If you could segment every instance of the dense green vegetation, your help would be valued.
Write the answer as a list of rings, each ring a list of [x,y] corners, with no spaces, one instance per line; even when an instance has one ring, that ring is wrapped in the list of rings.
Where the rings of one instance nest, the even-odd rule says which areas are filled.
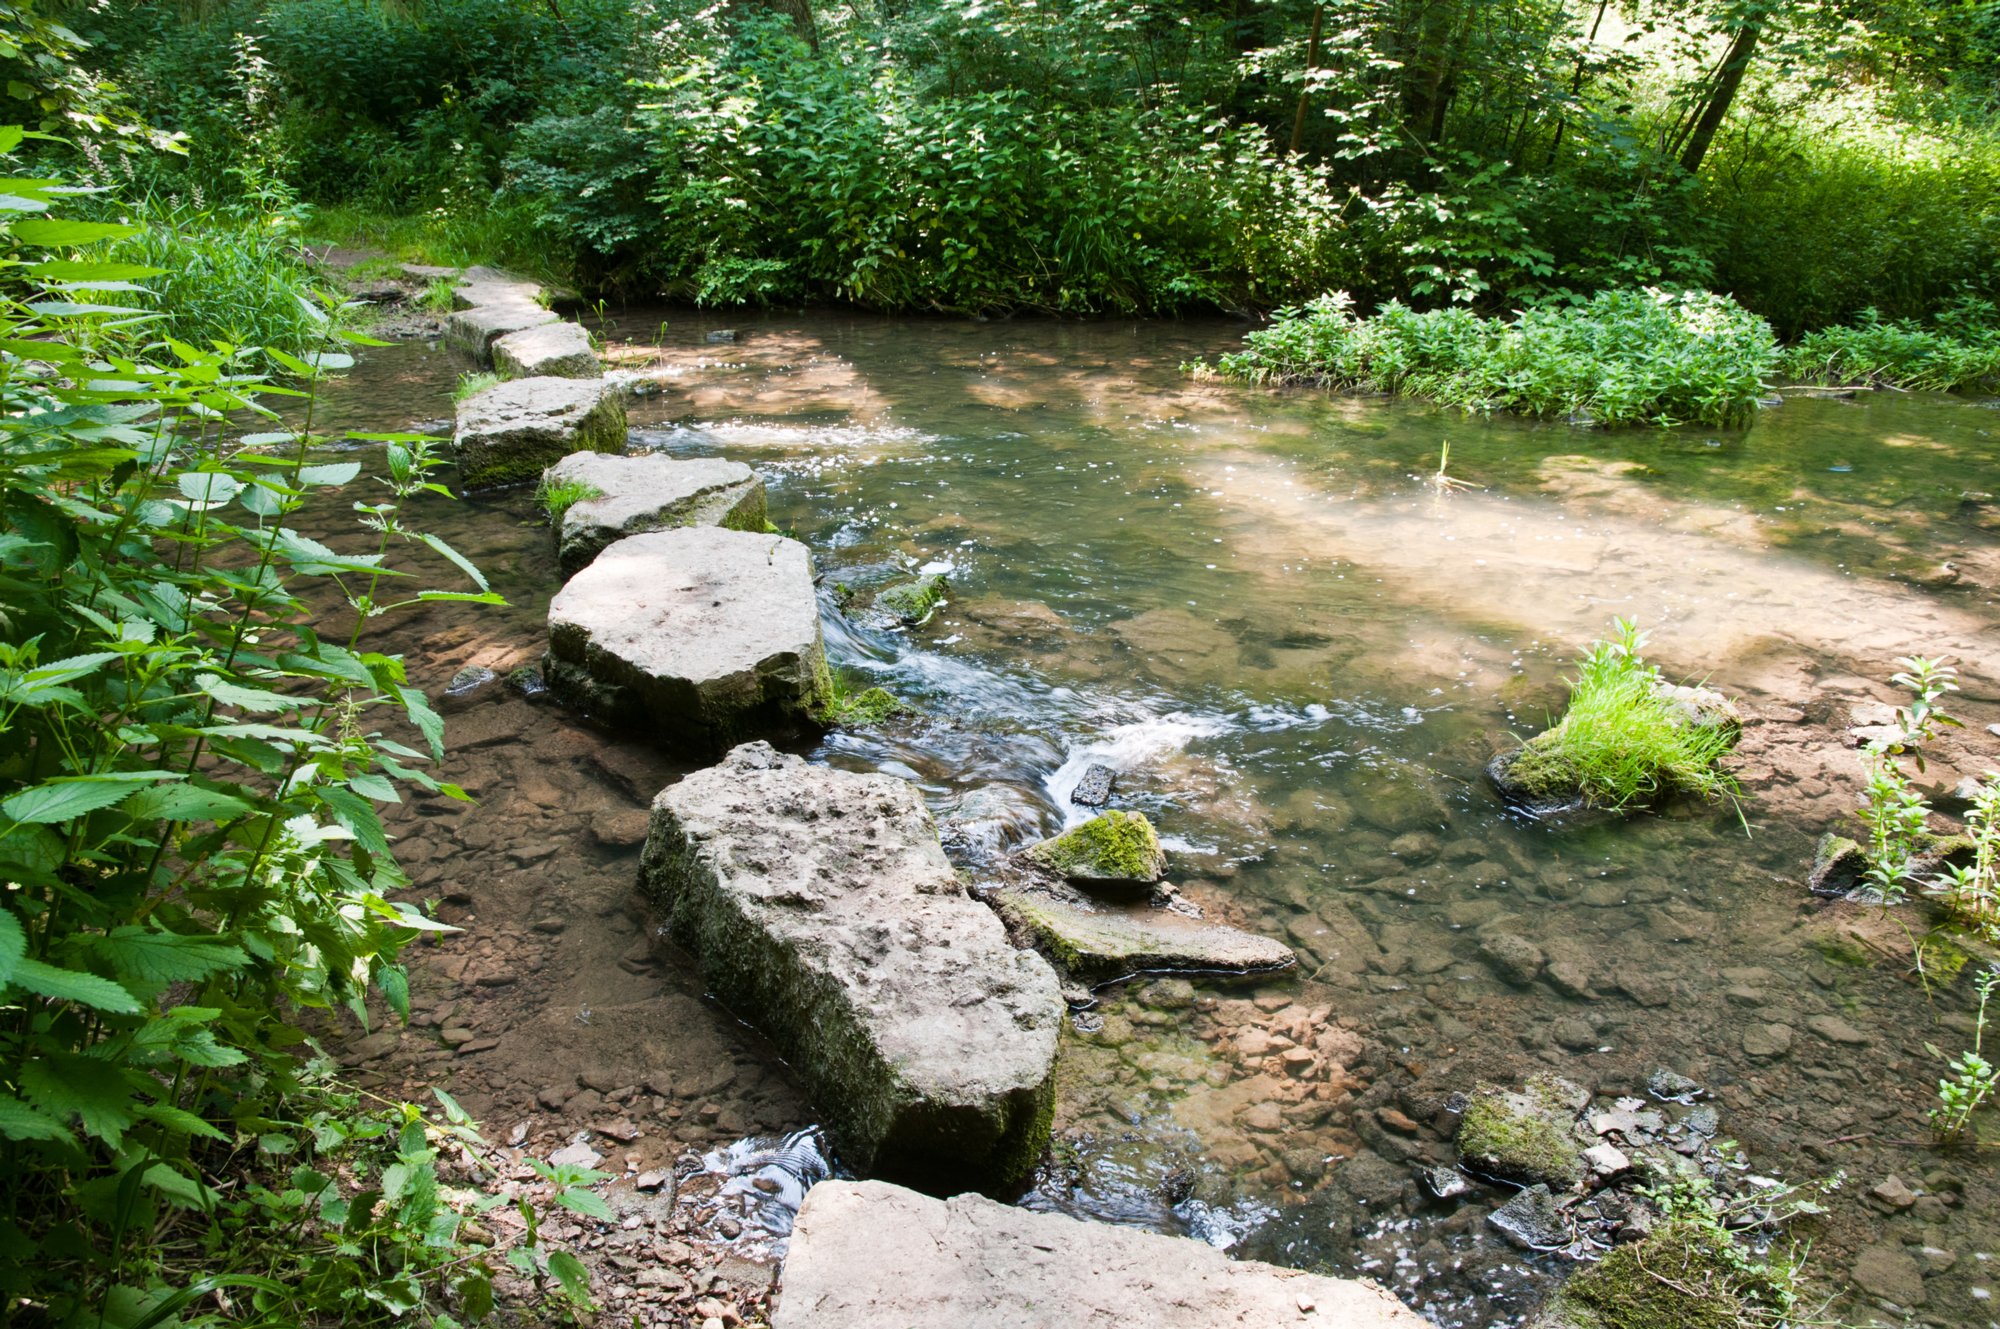
[[[1248,334],[1243,351],[1220,357],[1217,373],[1254,382],[1309,382],[1350,389],[1420,395],[1472,409],[1493,409],[1612,425],[1642,422],[1727,424],[1748,416],[1778,355],[1769,325],[1728,299],[1703,292],[1604,291],[1579,304],[1530,309],[1508,319],[1483,318],[1462,307],[1416,312],[1393,300],[1374,317],[1358,317],[1346,295],[1324,297],[1299,310],[1282,311],[1271,327]]]
[[[332,1022],[409,1014],[403,948],[444,927],[411,902],[378,808],[414,796],[465,798],[428,769],[443,756],[443,722],[370,632],[380,618],[429,599],[497,601],[473,566],[405,518],[409,499],[441,490],[432,439],[376,435],[383,478],[368,485],[357,461],[318,462],[310,405],[316,379],[346,363],[334,314],[305,295],[302,268],[253,229],[167,230],[65,218],[66,186],[14,170],[0,199],[0,377],[0,618],[0,876],[0,1287],[9,1323],[124,1325],[218,1322],[370,1324],[484,1315],[502,1269],[587,1299],[583,1266],[539,1238],[536,1207],[523,1203],[519,1239],[474,1238],[468,1219],[496,1200],[440,1187],[440,1152],[482,1147],[463,1113],[441,1094],[438,1112],[366,1099],[336,1083],[309,1040]],[[365,551],[339,552],[291,525],[314,494],[349,498]],[[582,1171],[544,1177],[557,1202],[608,1218]],[[454,579],[450,590],[419,590],[411,551]],[[11,159],[24,141],[21,129],[0,130],[0,155]],[[276,338],[257,346],[211,340],[233,330]]]
[[[844,300],[887,309],[1130,311],[1278,307],[1345,290],[1364,311],[1390,300],[1501,311],[1645,285],[1724,291],[1787,337],[1877,311],[1882,320],[1926,319],[1960,297],[2000,298],[2000,135],[1994,128],[2000,11],[1984,0],[1703,0],[1690,4],[1540,0],[1270,0],[1266,3],[818,4],[800,0],[710,8],[680,0],[232,0],[173,7],[116,0],[71,15],[95,62],[154,123],[185,134],[185,161],[112,154],[103,171],[142,173],[156,189],[214,203],[281,184],[322,210],[322,222],[436,257],[483,257],[557,269],[594,292],[729,302]]]

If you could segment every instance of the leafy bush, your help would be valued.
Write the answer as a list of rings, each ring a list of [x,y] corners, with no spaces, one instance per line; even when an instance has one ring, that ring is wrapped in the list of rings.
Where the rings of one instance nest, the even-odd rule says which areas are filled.
[[[1909,320],[1884,320],[1875,309],[1866,309],[1855,325],[1811,331],[1786,351],[1780,365],[1783,374],[1801,381],[1828,384],[1876,383],[1916,389],[1949,390],[2000,386],[2000,310],[1988,301],[1962,300],[1939,316],[1931,327]]]
[[[1336,388],[1420,395],[1472,409],[1496,409],[1608,425],[1632,424],[1729,423],[1747,416],[1777,353],[1769,326],[1723,295],[1650,290],[1603,292],[1580,305],[1532,308],[1504,321],[1453,308],[1419,313],[1392,301],[1373,317],[1358,316],[1344,293],[1323,297],[1300,309],[1280,311],[1272,326],[1246,335],[1244,350],[1219,357],[1214,373],[1255,383],[1315,383]]]
[[[1689,715],[1663,694],[1660,672],[1639,655],[1646,634],[1621,618],[1611,639],[1596,641],[1580,661],[1565,714],[1554,726],[1531,739],[1506,765],[1506,782],[1540,796],[1579,794],[1592,806],[1616,809],[1649,802],[1677,791],[1707,797],[1734,796],[1738,786],[1715,763],[1733,747],[1739,731],[1736,723]]]
[[[367,627],[399,608],[438,598],[498,602],[470,563],[404,518],[406,501],[441,489],[429,439],[379,435],[384,490],[356,504],[364,548],[339,550],[294,529],[303,505],[354,485],[360,462],[315,463],[309,388],[338,358],[266,349],[304,388],[279,389],[233,348],[146,340],[151,327],[94,298],[148,273],[90,257],[96,243],[155,253],[133,227],[51,216],[62,195],[53,181],[15,177],[0,202],[0,258],[9,270],[0,315],[0,559],[0,875],[0,1195],[0,1296],[48,1323],[160,1323],[221,1289],[266,1321],[386,1324],[420,1308],[439,1325],[447,1302],[475,1318],[492,1299],[492,1267],[458,1222],[472,1200],[439,1193],[434,1143],[450,1132],[408,1108],[380,1115],[338,1098],[310,1068],[307,1026],[346,1011],[365,1021],[370,990],[406,1018],[409,987],[398,954],[421,935],[451,930],[397,895],[408,887],[377,809],[410,793],[464,799],[427,768],[443,758],[443,724],[396,657],[365,644]],[[507,1257],[517,1270],[580,1289],[581,1265],[542,1244],[530,1234]],[[414,547],[472,589],[394,593],[410,576],[390,555]],[[259,395],[305,397],[303,418],[263,434],[236,435],[237,418],[274,416]],[[590,1213],[591,1199],[562,1198],[579,1178],[550,1176],[557,1201]],[[357,339],[321,321],[322,345]],[[20,144],[20,130],[0,130],[0,154]]]

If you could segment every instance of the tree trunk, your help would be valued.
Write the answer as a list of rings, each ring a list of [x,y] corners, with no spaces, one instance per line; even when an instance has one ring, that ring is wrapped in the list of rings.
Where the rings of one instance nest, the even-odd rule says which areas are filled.
[[[1747,19],[1735,34],[1716,79],[1715,83],[1686,143],[1681,156],[1681,167],[1691,174],[1698,171],[1715,136],[1728,113],[1761,38],[1764,19]]]
[[[1310,90],[1310,76],[1318,64],[1324,5],[1315,5],[1311,23],[1305,67],[1306,82],[1302,86],[1296,109],[1289,147],[1291,154],[1298,154],[1302,149],[1306,123]]]

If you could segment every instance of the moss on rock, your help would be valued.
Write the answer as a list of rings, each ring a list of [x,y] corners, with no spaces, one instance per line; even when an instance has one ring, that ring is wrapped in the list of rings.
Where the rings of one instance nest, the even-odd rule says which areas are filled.
[[[1151,822],[1141,813],[1112,810],[1101,814],[1063,834],[1032,846],[1025,852],[1030,859],[1078,883],[1148,885],[1158,881],[1165,871],[1165,855]]]
[[[1737,1273],[1727,1237],[1699,1224],[1675,1223],[1637,1243],[1614,1248],[1603,1259],[1574,1273],[1558,1292],[1537,1325],[1567,1329],[1726,1329],[1755,1319],[1736,1287]]]
[[[927,621],[944,599],[948,584],[944,574],[928,574],[911,580],[890,585],[876,594],[873,604],[875,608],[908,626],[918,626]]]
[[[1462,1116],[1456,1140],[1461,1160],[1475,1171],[1525,1184],[1546,1183],[1554,1187],[1569,1187],[1581,1179],[1584,1169],[1583,1151],[1573,1129],[1580,1090],[1557,1077],[1544,1075],[1531,1079],[1521,1093],[1482,1083],[1472,1093]]]

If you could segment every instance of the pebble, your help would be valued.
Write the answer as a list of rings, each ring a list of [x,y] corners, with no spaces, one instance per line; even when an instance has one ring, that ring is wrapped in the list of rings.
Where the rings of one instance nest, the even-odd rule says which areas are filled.
[[[1608,1143],[1601,1143],[1584,1151],[1583,1157],[1592,1172],[1601,1178],[1617,1177],[1630,1170],[1632,1165],[1628,1154]]]
[[[1386,1128],[1404,1135],[1415,1135],[1421,1129],[1418,1123],[1398,1109],[1387,1105],[1376,1110],[1376,1119]]]
[[[593,1169],[603,1157],[586,1142],[578,1141],[550,1155],[548,1162],[553,1167],[574,1166]]]
[[[1885,1209],[1898,1212],[1909,1209],[1916,1204],[1919,1196],[1898,1177],[1893,1174],[1868,1192],[1870,1200]]]
[[[1552,1032],[1555,1042],[1562,1047],[1573,1052],[1579,1052],[1594,1048],[1597,1040],[1595,1031],[1587,1021],[1572,1017],[1555,1022]]]
[[[1528,939],[1512,933],[1496,932],[1487,935],[1480,943],[1480,954],[1505,980],[1518,986],[1526,986],[1539,976],[1546,962],[1543,952]]]
[[[1872,1042],[1871,1037],[1837,1016],[1829,1015],[1820,1015],[1809,1018],[1805,1023],[1808,1030],[1827,1041],[1852,1046],[1862,1046]]]
[[[1774,1023],[1750,1026],[1742,1035],[1742,1048],[1747,1055],[1761,1059],[1773,1059],[1783,1057],[1790,1052],[1794,1032],[1788,1025]]]
[[[1900,1307],[1918,1307],[1925,1301],[1922,1270],[1914,1259],[1899,1246],[1880,1244],[1863,1249],[1851,1269],[1851,1278],[1862,1290],[1872,1296]]]

